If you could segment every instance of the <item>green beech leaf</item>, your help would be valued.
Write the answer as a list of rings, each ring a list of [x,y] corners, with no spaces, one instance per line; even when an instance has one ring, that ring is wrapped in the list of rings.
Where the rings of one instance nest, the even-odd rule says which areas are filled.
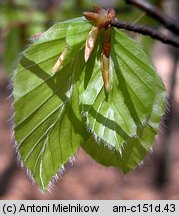
[[[139,164],[140,164],[143,159],[147,153],[150,149],[153,142],[154,136],[156,135],[156,131],[152,128],[158,129],[158,123],[160,120],[160,118],[164,108],[164,101],[163,99],[164,95],[163,86],[160,78],[158,76],[158,88],[157,86],[158,95],[156,95],[156,97],[150,121],[150,125],[145,126],[141,135],[139,138],[132,137],[124,143],[122,150],[121,149],[122,153],[117,150],[113,147],[109,146],[105,143],[101,141],[97,143],[92,136],[86,142],[82,143],[82,146],[85,151],[90,155],[98,162],[106,166],[114,166],[119,168],[123,170],[124,173],[126,173],[137,166]]]
[[[163,83],[140,46],[120,31],[112,29],[112,34],[110,62],[110,89],[109,93],[105,93],[101,71],[100,60],[101,50],[98,39],[93,53],[86,64],[84,60],[84,46],[92,25],[83,18],[79,18],[56,24],[46,32],[33,36],[34,42],[22,55],[14,77],[15,138],[17,142],[17,148],[23,163],[28,169],[35,180],[43,191],[47,191],[49,183],[59,170],[73,156],[80,144],[95,160],[107,166],[116,166],[127,172],[139,164],[151,147],[159,125],[160,119],[163,114],[164,110],[165,89]],[[60,67],[55,67],[56,74],[52,75],[52,70],[62,53],[64,58]]]
[[[76,151],[78,146],[83,142],[85,135],[84,128],[82,124],[79,110],[78,93],[79,78],[85,63],[83,57],[84,53],[82,49],[84,47],[85,41],[91,25],[82,18],[56,24],[46,32],[37,37],[36,41],[23,54],[14,77],[15,123],[15,136],[19,153],[23,163],[30,171],[33,177],[42,190],[46,190],[51,179],[66,162],[73,156]],[[55,63],[66,46],[68,47],[68,51],[62,66],[55,75],[51,76],[51,71]]]
[[[112,29],[112,43],[110,63],[110,78],[111,88],[109,94],[106,94],[103,85],[101,73],[99,56],[101,51],[97,47],[84,69],[80,87],[80,100],[82,112],[85,117],[88,129],[93,133],[94,139],[90,138],[87,142],[83,143],[83,147],[94,159],[103,164],[120,167],[125,172],[127,172],[138,164],[144,157],[149,150],[153,142],[159,126],[160,119],[164,112],[165,90],[163,83],[157,73],[140,46],[126,35],[118,30]],[[97,144],[94,142],[100,142]]]

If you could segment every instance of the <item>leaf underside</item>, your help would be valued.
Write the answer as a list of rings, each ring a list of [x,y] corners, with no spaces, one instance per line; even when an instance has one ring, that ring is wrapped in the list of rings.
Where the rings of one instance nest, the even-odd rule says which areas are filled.
[[[86,64],[84,60],[84,47],[86,39],[92,26],[82,18],[75,19],[56,24],[34,41],[34,43],[23,54],[14,77],[15,123],[15,136],[19,152],[24,165],[29,169],[33,177],[43,191],[46,191],[52,178],[74,154],[80,145],[98,162],[107,166],[116,166],[127,172],[138,165],[149,150],[156,134],[164,108],[165,89],[163,83],[140,46],[126,35],[118,30],[112,29],[112,34],[110,64],[110,91],[107,95],[104,89],[100,66],[100,48],[98,39],[92,55]],[[64,62],[55,75],[51,75],[51,70],[66,46],[67,52]]]

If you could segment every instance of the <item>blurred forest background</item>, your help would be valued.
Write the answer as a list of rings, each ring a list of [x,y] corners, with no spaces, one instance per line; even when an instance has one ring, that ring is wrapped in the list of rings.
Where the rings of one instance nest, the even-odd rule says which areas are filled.
[[[12,100],[9,96],[12,90],[11,85],[11,79],[16,64],[21,52],[27,47],[30,42],[30,37],[34,34],[44,31],[56,22],[76,17],[82,16],[82,12],[86,10],[93,10],[94,5],[98,4],[104,7],[111,7],[115,8],[119,19],[133,23],[137,20],[137,23],[149,26],[156,30],[168,34],[172,34],[165,29],[154,19],[145,15],[142,11],[131,5],[125,3],[125,0],[99,0],[97,1],[89,0],[0,0],[0,199],[179,199],[179,94],[179,66],[178,62],[179,50],[168,45],[165,45],[146,36],[142,36],[131,32],[130,35],[141,43],[146,51],[151,57],[158,71],[164,80],[170,99],[168,103],[169,108],[165,118],[162,124],[163,126],[154,144],[153,149],[146,157],[143,164],[127,175],[123,175],[118,169],[102,166],[93,160],[81,149],[76,153],[75,162],[72,166],[67,164],[65,173],[60,177],[58,182],[54,184],[54,188],[50,192],[45,194],[41,193],[37,187],[29,178],[26,174],[26,170],[20,167],[19,163],[17,162],[15,149],[11,139],[12,135],[11,127],[9,119],[12,115]],[[178,0],[148,0],[148,1],[179,22],[179,4]]]

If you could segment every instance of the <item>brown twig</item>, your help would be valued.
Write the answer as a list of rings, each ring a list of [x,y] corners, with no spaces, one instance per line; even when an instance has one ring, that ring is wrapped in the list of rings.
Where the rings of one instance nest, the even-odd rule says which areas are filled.
[[[176,38],[172,36],[168,36],[162,33],[158,32],[151,28],[146,26],[136,25],[137,24],[132,24],[122,21],[116,20],[118,19],[113,19],[111,22],[111,26],[116,27],[120,29],[124,29],[126,30],[135,32],[140,34],[149,36],[154,39],[158,40],[164,43],[171,45],[175,47],[179,47],[179,40]]]
[[[142,0],[124,0],[128,3],[138,7],[139,8],[146,12],[146,14],[150,16],[162,24],[169,30],[174,33],[178,35],[179,33],[179,25],[176,20],[170,17],[159,10],[159,9],[147,2]]]

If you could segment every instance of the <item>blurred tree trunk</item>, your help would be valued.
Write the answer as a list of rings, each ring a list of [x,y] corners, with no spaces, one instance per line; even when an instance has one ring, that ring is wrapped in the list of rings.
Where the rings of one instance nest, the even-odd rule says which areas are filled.
[[[161,155],[159,159],[157,175],[157,185],[162,187],[163,186],[170,180],[170,176],[171,156],[172,138],[173,129],[175,125],[176,121],[175,120],[176,112],[177,112],[175,104],[175,96],[174,98],[176,87],[176,82],[177,68],[179,57],[179,50],[175,48],[171,47],[170,46],[169,51],[173,60],[173,67],[171,72],[170,83],[170,90],[168,100],[169,110],[167,110],[166,116],[164,120],[164,124],[166,127],[165,135],[163,138],[163,150]],[[176,1],[171,2],[171,7],[168,12],[171,13],[171,17],[176,18],[174,19],[179,20],[179,12],[178,14],[179,8],[179,0],[174,0]]]

